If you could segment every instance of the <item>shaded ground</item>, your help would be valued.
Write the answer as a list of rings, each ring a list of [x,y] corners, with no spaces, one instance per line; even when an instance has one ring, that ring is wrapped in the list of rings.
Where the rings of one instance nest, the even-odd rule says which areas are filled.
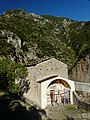
[[[90,120],[90,113],[87,112],[83,110],[77,109],[76,106],[72,105],[63,105],[59,106],[56,104],[53,105],[55,106],[49,106],[44,110],[37,109],[36,107],[32,106],[26,105],[26,103],[21,104],[20,100],[19,100],[15,98],[9,96],[11,95],[1,93],[0,96],[0,120]]]
[[[42,114],[45,114],[45,111],[41,110],[37,110],[34,106],[29,107],[28,111],[26,107],[21,105],[19,101],[14,99],[15,98],[12,98],[7,95],[0,95],[0,120],[41,120],[42,118]]]

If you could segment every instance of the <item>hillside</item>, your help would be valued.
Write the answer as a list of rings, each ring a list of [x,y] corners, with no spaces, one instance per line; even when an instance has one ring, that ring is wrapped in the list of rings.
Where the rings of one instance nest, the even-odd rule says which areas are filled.
[[[60,60],[68,65],[69,70],[74,66],[79,59],[87,54],[90,50],[90,22],[79,22],[72,20],[68,18],[51,16],[43,15],[41,16],[29,13],[25,12],[27,11],[19,10],[9,10],[11,11],[7,11],[2,15],[0,17],[0,57],[5,57],[9,59],[13,60],[17,62],[21,62],[27,66],[34,65],[40,62],[50,58],[53,57]]]

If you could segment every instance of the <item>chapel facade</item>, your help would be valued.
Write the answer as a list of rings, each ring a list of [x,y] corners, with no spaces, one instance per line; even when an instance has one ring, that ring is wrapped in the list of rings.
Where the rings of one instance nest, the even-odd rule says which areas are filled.
[[[28,67],[28,76],[27,78],[30,82],[30,88],[27,93],[24,93],[24,97],[25,95],[26,99],[28,99],[32,101],[43,109],[47,107],[49,105],[53,105],[55,102],[57,105],[64,104],[73,104],[73,91],[75,91],[75,88],[74,81],[68,79],[68,72],[67,65],[64,63],[54,58],[52,58],[48,60],[38,64],[36,66]]]

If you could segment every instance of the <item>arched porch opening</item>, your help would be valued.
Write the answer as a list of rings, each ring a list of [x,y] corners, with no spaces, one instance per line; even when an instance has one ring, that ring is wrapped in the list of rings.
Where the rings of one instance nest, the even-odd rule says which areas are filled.
[[[62,79],[57,79],[55,80],[54,80],[49,84],[47,88],[51,85],[54,84],[61,84],[67,88],[70,88],[71,89],[70,85],[64,80]]]
[[[64,104],[68,102],[68,103],[73,104],[73,91],[75,91],[75,86],[74,81],[72,81],[68,79],[58,76],[56,77],[51,77],[50,79],[50,77],[40,81],[41,85],[41,107],[44,108],[47,106],[52,104],[52,102],[57,102],[59,104]],[[51,96],[53,96],[53,100],[52,101]],[[66,98],[67,96],[68,100]]]
[[[54,80],[48,85],[47,90],[47,103],[48,105],[52,104],[52,105],[56,103],[57,105],[64,104],[69,104],[70,102],[70,93],[71,87],[70,86],[65,80],[61,79],[58,79]]]

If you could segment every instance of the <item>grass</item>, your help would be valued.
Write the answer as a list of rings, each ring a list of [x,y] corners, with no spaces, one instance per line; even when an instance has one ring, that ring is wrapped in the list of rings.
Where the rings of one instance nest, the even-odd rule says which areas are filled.
[[[65,110],[69,112],[78,113],[85,113],[86,111],[85,110],[76,108],[76,105],[65,105]]]

